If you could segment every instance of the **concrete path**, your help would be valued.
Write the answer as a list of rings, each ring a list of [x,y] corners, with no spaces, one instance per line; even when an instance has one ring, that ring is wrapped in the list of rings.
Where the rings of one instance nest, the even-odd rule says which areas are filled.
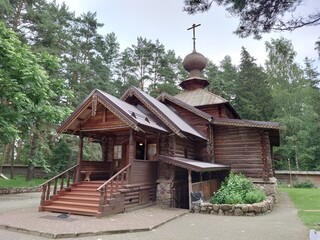
[[[56,219],[58,214],[45,212],[41,213],[37,212],[37,208],[39,200],[39,194],[32,194],[23,194],[7,196],[0,196],[0,239],[30,240],[47,239],[44,237],[57,237],[61,238],[82,236],[76,239],[87,240],[92,240],[113,239],[117,240],[132,239],[141,239],[145,240],[152,239],[180,239],[189,240],[200,239],[207,240],[211,239],[218,240],[228,240],[232,239],[243,240],[251,239],[268,240],[308,240],[308,231],[297,216],[297,211],[293,206],[286,193],[280,193],[280,203],[270,214],[254,217],[220,216],[188,213],[184,210],[172,209],[163,209],[156,207],[151,207],[102,219],[72,215],[68,219],[64,220]],[[11,231],[2,228],[9,227]],[[43,236],[38,235],[43,232]]]

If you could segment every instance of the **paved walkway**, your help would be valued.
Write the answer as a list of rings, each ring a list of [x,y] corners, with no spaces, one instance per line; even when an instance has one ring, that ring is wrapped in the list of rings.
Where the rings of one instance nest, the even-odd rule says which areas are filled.
[[[198,214],[192,214],[180,209],[162,209],[158,207],[151,207],[127,213],[115,215],[110,217],[99,219],[92,217],[88,217],[73,215],[64,220],[58,219],[56,213],[42,212],[37,212],[37,208],[39,201],[39,194],[37,193],[6,196],[0,196],[0,239],[31,240],[51,238],[58,238],[67,239],[71,237],[77,237],[82,240],[92,240],[113,239],[117,240],[132,239],[141,239],[145,240],[152,239],[180,239],[189,240],[200,239],[207,240],[211,239],[220,240],[234,239],[241,240],[253,239],[266,240],[308,240],[308,230],[297,217],[297,211],[293,206],[286,193],[280,193],[280,203],[270,214],[254,217],[221,216]]]

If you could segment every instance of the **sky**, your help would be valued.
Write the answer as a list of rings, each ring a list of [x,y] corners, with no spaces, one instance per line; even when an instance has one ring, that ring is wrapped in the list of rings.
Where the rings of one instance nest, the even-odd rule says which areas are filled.
[[[193,23],[202,25],[196,29],[196,50],[212,61],[217,65],[226,55],[230,55],[234,64],[239,64],[241,47],[245,47],[248,51],[257,61],[257,63],[263,65],[265,62],[267,54],[265,48],[265,42],[282,36],[287,39],[291,40],[294,48],[297,53],[296,61],[302,65],[304,57],[308,57],[315,60],[314,65],[320,70],[320,63],[317,52],[314,50],[316,42],[320,36],[320,27],[305,27],[292,32],[264,34],[261,40],[256,40],[251,37],[243,39],[232,33],[238,26],[239,20],[225,11],[224,7],[213,6],[208,12],[194,15],[189,15],[183,11],[184,0],[56,0],[57,3],[65,2],[71,11],[74,11],[77,16],[89,11],[97,13],[98,22],[105,24],[98,33],[106,35],[107,33],[114,32],[120,45],[121,50],[136,44],[138,36],[154,42],[158,39],[160,43],[164,45],[166,50],[174,50],[177,55],[183,58],[192,51],[192,31],[187,31],[187,28],[191,27]],[[320,10],[320,0],[305,0],[302,6],[298,8],[295,14],[311,13],[316,10]]]

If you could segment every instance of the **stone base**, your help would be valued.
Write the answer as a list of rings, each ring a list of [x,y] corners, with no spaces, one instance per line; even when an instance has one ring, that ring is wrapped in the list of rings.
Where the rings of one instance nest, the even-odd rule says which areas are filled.
[[[260,203],[250,204],[213,204],[209,203],[193,204],[191,210],[191,212],[197,213],[201,213],[219,215],[243,216],[253,216],[266,214],[272,211],[274,207],[275,203],[275,201],[274,197],[270,196],[268,196],[266,200]]]
[[[274,198],[275,202],[278,202],[278,196],[279,196],[277,188],[277,179],[273,177],[271,178],[270,178],[268,182],[260,181],[257,179],[252,179],[253,182],[255,186],[265,192],[266,196],[271,196]]]

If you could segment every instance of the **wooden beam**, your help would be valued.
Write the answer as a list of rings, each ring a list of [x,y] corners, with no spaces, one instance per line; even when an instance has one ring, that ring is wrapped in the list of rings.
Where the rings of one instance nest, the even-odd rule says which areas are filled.
[[[190,211],[192,206],[192,202],[191,197],[192,189],[192,174],[191,176],[192,171],[190,170],[188,170],[188,190],[189,206]]]

